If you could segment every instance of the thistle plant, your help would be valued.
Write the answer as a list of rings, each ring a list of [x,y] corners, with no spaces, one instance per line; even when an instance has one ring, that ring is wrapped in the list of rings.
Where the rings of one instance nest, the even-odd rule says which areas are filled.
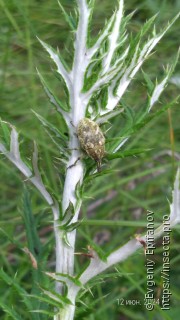
[[[105,24],[104,29],[95,37],[91,37],[92,17],[94,6],[94,0],[77,0],[77,10],[74,16],[68,14],[59,2],[63,14],[74,35],[74,51],[72,55],[72,67],[65,62],[58,50],[54,50],[51,46],[38,38],[42,46],[46,50],[56,67],[56,73],[67,96],[66,104],[62,103],[56,96],[38,69],[39,78],[50,101],[62,118],[67,129],[68,139],[62,128],[57,128],[41,115],[35,114],[57,147],[60,160],[64,169],[64,175],[62,179],[62,187],[58,195],[44,183],[38,161],[38,148],[35,141],[31,164],[21,156],[20,138],[17,129],[12,125],[2,120],[1,125],[4,135],[0,144],[0,152],[20,170],[25,177],[26,181],[30,181],[39,192],[48,206],[52,210],[54,227],[56,262],[56,267],[54,273],[46,271],[45,276],[55,280],[55,289],[41,288],[42,295],[30,295],[54,306],[54,320],[70,320],[74,318],[77,295],[91,279],[105,270],[129,257],[146,242],[146,238],[143,234],[140,239],[134,238],[108,255],[98,252],[97,248],[88,247],[89,265],[77,274],[74,268],[75,244],[79,223],[80,225],[79,214],[83,199],[83,191],[91,180],[111,172],[106,167],[105,160],[109,161],[116,159],[138,154],[147,150],[136,149],[127,151],[125,145],[134,134],[154,117],[152,110],[168,83],[178,60],[178,54],[173,64],[165,69],[163,78],[153,83],[147,74],[143,72],[147,90],[147,99],[141,110],[136,114],[133,124],[125,123],[120,136],[108,140],[108,133],[103,133],[105,137],[95,141],[96,133],[87,125],[85,138],[79,137],[77,127],[84,117],[92,121],[87,123],[95,124],[98,132],[103,132],[104,125],[109,124],[114,117],[120,117],[124,114],[128,115],[128,109],[122,98],[127,91],[130,84],[144,63],[149,57],[157,44],[178,18],[179,14],[160,32],[156,32],[154,24],[155,16],[148,20],[134,38],[127,32],[127,26],[133,14],[126,16],[124,12],[124,2],[120,0],[113,14]],[[174,187],[172,203],[170,205],[170,224],[172,228],[180,221],[180,204],[179,171],[177,171]],[[101,148],[102,144],[100,142],[105,140],[105,150],[100,158],[93,156],[95,148]],[[35,268],[39,268],[37,263],[38,257],[33,248],[29,248],[28,253],[34,263]],[[176,99],[163,107],[156,113],[161,114],[173,105],[178,100]],[[154,234],[156,239],[163,234],[163,226],[159,226]],[[96,162],[99,164],[101,170],[97,171]],[[84,143],[84,150],[82,150],[82,138]],[[14,319],[19,319],[15,312]]]

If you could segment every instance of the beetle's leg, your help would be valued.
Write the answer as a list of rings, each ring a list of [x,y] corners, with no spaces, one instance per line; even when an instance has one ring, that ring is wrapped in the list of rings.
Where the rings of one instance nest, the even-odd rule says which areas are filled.
[[[74,124],[73,125],[73,121],[70,121],[70,124],[75,128],[76,128]]]
[[[71,165],[66,168],[69,169],[75,166],[78,161],[81,160],[82,157],[78,157],[75,162]]]
[[[77,133],[73,133],[73,135],[77,137],[78,139],[78,137]]]
[[[70,123],[72,126],[72,127],[76,129],[76,128],[72,121],[70,121]],[[76,132],[74,132],[73,135],[75,135],[78,139],[78,136]]]

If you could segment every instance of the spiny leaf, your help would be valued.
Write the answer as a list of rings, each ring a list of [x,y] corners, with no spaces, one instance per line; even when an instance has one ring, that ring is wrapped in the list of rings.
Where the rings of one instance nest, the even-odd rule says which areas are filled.
[[[108,120],[113,118],[114,117],[118,115],[124,111],[124,108],[117,106],[114,110],[107,112],[101,115],[100,113],[97,117],[97,119],[93,119],[96,123],[100,124],[100,125],[106,122],[108,122]]]
[[[99,73],[101,72],[102,68],[101,64],[97,65],[95,65],[90,76],[88,78],[85,73],[83,88],[82,89],[82,93],[84,93],[88,91],[97,81],[99,78]]]
[[[107,39],[109,35],[110,30],[113,24],[115,18],[115,14],[114,12],[109,20],[106,20],[106,22],[102,30],[101,29],[97,37],[92,39],[91,38],[92,42],[91,44],[90,41],[89,40],[88,42],[88,47],[92,46],[91,47],[90,49],[94,48],[93,53],[95,54],[99,52],[102,47],[104,43]],[[90,40],[90,37],[87,39]]]
[[[30,294],[29,297],[31,297],[40,301],[45,302],[45,303],[58,308],[63,308],[63,303],[59,301],[52,299],[47,296],[38,295],[32,294]]]
[[[101,170],[100,172],[89,175],[89,173],[86,174],[84,181],[85,184],[89,183],[90,181],[98,177],[100,177],[104,175],[112,174],[114,171],[113,169],[108,169],[104,170]]]
[[[89,0],[88,2],[88,6],[91,10],[92,9],[94,8],[95,0]]]
[[[77,199],[81,198],[81,184],[79,180],[77,184],[76,183],[75,192],[76,198],[79,198]]]
[[[28,297],[27,298],[27,293],[18,283],[16,279],[11,277],[2,269],[0,271],[0,277],[8,286],[12,286],[17,292],[20,296],[22,300],[28,309],[29,310],[33,309],[32,308],[32,304]]]
[[[8,284],[9,286],[12,285],[13,281],[14,280],[10,277],[9,276],[2,268],[0,271],[0,275],[1,279],[5,281],[7,285]]]
[[[69,247],[71,247],[70,243],[68,239],[68,235],[66,231],[64,231],[63,236],[63,240],[65,244]]]
[[[142,71],[145,81],[148,91],[149,94],[151,95],[154,89],[154,84],[151,80],[148,74],[146,73],[142,70]]]
[[[65,296],[61,296],[63,295],[57,293],[57,292],[44,288],[41,288],[45,296],[48,297],[54,301],[59,301],[63,303],[63,304],[67,304],[71,305],[72,304],[70,300]]]
[[[57,312],[51,312],[46,310],[42,310],[41,309],[37,310],[33,310],[29,312],[33,313],[44,314],[49,316],[50,318],[50,319],[54,317],[55,316]]]
[[[0,228],[0,232],[1,232],[6,236],[4,237],[8,237],[6,238],[11,242],[9,243],[13,243],[17,248],[22,249],[22,245],[21,242],[20,242],[15,239],[8,233],[4,230],[5,229]]]
[[[77,198],[75,209],[79,208],[79,207],[81,204],[82,199],[83,195],[83,185],[79,180],[78,183],[77,182],[75,190],[76,200]]]
[[[130,41],[130,49],[128,54],[129,62],[130,62],[134,55],[136,48],[141,45],[140,44],[142,38],[149,30],[157,15],[158,14],[156,14],[144,23],[144,24],[140,30],[135,37],[134,36],[131,36]]]
[[[96,252],[98,256],[101,260],[102,261],[105,263],[107,262],[107,253],[106,253],[102,250],[100,246],[99,246],[94,243],[93,246],[93,248]]]
[[[68,224],[65,228],[66,232],[71,232],[79,227],[81,223],[81,221],[79,221],[74,223]]]
[[[148,114],[147,111],[147,107],[143,107],[144,111],[144,114],[142,111],[142,114],[138,116],[135,122],[134,120],[134,124],[126,126],[122,132],[122,136],[119,137],[119,141],[118,142],[118,137],[111,139],[109,139],[110,146],[108,151],[113,153],[113,152],[124,139],[127,139],[140,130],[151,121],[162,114],[167,110],[172,107],[178,102],[179,98],[179,96],[174,99],[174,100],[162,107],[161,108],[161,109],[154,113]],[[114,143],[110,143],[113,142],[114,139]],[[148,100],[147,103],[148,105]]]
[[[121,152],[111,153],[107,153],[106,156],[107,159],[110,160],[118,158],[123,158],[131,156],[134,156],[142,153],[146,153],[152,149],[133,149],[131,150],[126,150]]]
[[[29,250],[36,256],[37,252],[39,253],[41,250],[41,243],[37,232],[36,225],[33,213],[32,212],[30,197],[29,193],[26,187],[24,187],[23,196],[23,208],[22,213],[26,229],[27,238]]]
[[[9,125],[8,123],[3,121],[0,119],[0,124],[2,129],[3,137],[5,144],[6,147],[9,151],[10,143],[10,134],[11,136],[10,131]]]
[[[104,87],[101,91],[101,96],[100,94],[101,101],[101,105],[102,109],[105,109],[108,102],[108,87]]]
[[[62,133],[53,125],[42,116],[37,113],[34,110],[33,112],[37,117],[40,121],[44,127],[48,128],[57,138],[62,139],[63,143],[65,139],[66,141],[67,139],[67,137]]]
[[[93,13],[95,0],[91,0],[89,1],[88,2],[89,16],[88,23],[87,38],[87,43],[89,44],[91,40],[90,33],[91,29],[91,25]]]
[[[140,35],[140,39],[136,39],[131,41],[130,49],[129,53],[129,57],[128,61],[121,74],[119,78],[117,77],[114,87],[114,92],[113,90],[114,95],[117,95],[119,100],[123,95],[131,81],[141,66],[144,62],[149,56],[154,48],[176,20],[178,19],[180,13],[174,17],[174,18],[159,34],[153,33],[152,38],[143,44],[142,48],[140,48],[140,41],[141,37]]]
[[[47,133],[51,139],[59,149],[59,150],[64,156],[68,158],[68,153],[66,148],[65,147],[67,143],[67,137],[56,128],[53,124],[48,121],[43,117],[34,111],[33,112],[37,117],[45,129]],[[55,141],[58,139],[60,141]]]
[[[65,70],[66,72],[66,65],[63,65],[63,59],[61,59],[61,57],[59,53],[60,52],[57,52],[54,48],[37,37],[37,38],[41,44],[46,50],[49,54],[52,60],[53,60],[57,67],[59,73],[63,76],[62,71],[62,67],[63,69],[63,74]]]
[[[64,82],[62,78],[58,72],[57,70],[52,69],[52,72],[56,79],[60,82],[60,86],[62,87],[62,91],[63,91],[65,95],[65,99],[62,104],[62,100],[61,103],[60,101],[61,107],[63,110],[64,111],[58,111],[62,114],[63,118],[68,118],[69,116],[69,114],[68,114],[71,109],[71,102],[69,90],[67,86],[66,82]],[[59,99],[58,100],[59,102]]]
[[[123,116],[127,118],[127,124],[130,128],[133,124],[134,126],[135,120],[135,112],[133,108],[131,108],[125,104],[124,105],[123,101],[121,102],[125,111],[123,114]]]
[[[66,112],[67,111],[68,111],[67,109],[62,102],[60,102],[58,98],[55,95],[47,83],[44,78],[41,74],[37,68],[37,72],[43,87],[45,92],[47,95],[51,103],[55,106],[56,110],[60,112],[62,115],[63,117],[63,113],[62,110]]]
[[[148,114],[148,116],[143,119],[142,120],[141,122],[137,123],[130,129],[129,128],[129,132],[126,132],[131,135],[135,133],[145,126],[148,123],[158,116],[159,116],[169,109],[170,108],[174,106],[178,101],[180,96],[177,97],[172,101],[164,106],[158,111],[152,114]]]
[[[82,285],[80,281],[75,277],[71,276],[67,274],[58,273],[54,273],[46,272],[46,276],[47,275],[57,281],[62,282],[66,282],[66,278],[67,279],[71,282],[75,284],[77,286],[81,287]]]
[[[3,309],[5,313],[9,315],[12,319],[17,320],[22,320],[22,317],[13,309],[7,305],[1,300],[0,301],[0,305],[2,309]]]
[[[75,20],[70,13],[69,16],[60,2],[59,0],[58,3],[64,16],[66,21],[70,27],[72,31],[75,31],[77,28],[77,24]]]
[[[124,140],[128,138],[125,136],[118,136],[114,138],[108,138],[106,139],[107,145],[106,149],[107,153],[113,153],[114,149],[116,149],[117,145],[118,145],[124,141]]]
[[[98,255],[100,259],[104,262],[107,262],[107,255],[99,245],[98,245],[88,237],[87,238],[87,239],[89,243],[88,250],[91,255],[92,253],[92,259],[97,258],[95,257],[97,253],[97,255]]]
[[[140,31],[140,37],[142,37],[147,33],[154,22],[158,14],[156,14],[153,16],[145,22],[141,30]]]
[[[70,201],[68,206],[64,213],[63,218],[67,217],[66,218],[66,220],[69,224],[69,222],[72,218],[74,215],[75,211],[73,203]],[[67,226],[67,223],[66,224]]]
[[[168,82],[168,81],[172,74],[178,61],[179,56],[180,52],[180,50],[179,50],[175,60],[173,64],[170,67],[168,66],[165,73],[165,76],[161,82],[157,83],[154,86],[154,88],[151,95],[149,97],[149,105],[148,111],[149,113],[151,109],[154,105],[159,99],[159,98],[164,90]]]

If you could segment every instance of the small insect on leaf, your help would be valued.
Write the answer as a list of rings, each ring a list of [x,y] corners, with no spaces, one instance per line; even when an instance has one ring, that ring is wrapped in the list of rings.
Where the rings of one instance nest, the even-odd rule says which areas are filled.
[[[97,163],[97,167],[98,173],[100,170],[102,157],[103,159],[105,152],[105,138],[102,132],[97,123],[87,118],[83,118],[78,124],[77,133],[82,150],[83,149],[84,149],[88,156],[95,160]]]

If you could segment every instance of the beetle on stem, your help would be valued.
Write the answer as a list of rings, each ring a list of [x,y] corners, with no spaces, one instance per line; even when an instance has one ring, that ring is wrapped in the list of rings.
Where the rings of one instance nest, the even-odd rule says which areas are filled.
[[[83,118],[79,123],[77,129],[77,133],[81,148],[86,152],[88,156],[95,160],[97,164],[97,169],[99,173],[100,171],[101,165],[101,161],[104,156],[105,152],[105,138],[100,128],[97,123],[87,118]]]

